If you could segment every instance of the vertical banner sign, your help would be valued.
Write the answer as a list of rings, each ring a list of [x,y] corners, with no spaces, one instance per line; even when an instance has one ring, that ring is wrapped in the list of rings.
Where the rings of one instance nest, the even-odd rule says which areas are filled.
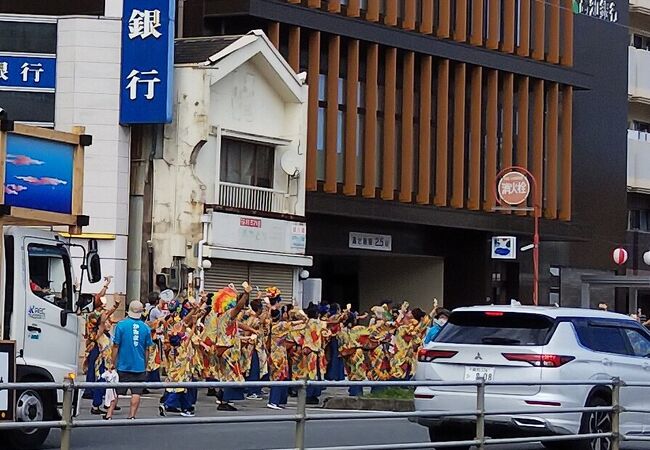
[[[124,6],[122,24],[122,41],[120,123],[124,125],[137,124],[170,123],[172,118],[172,99],[173,77],[174,26],[175,4],[174,0],[124,0]]]

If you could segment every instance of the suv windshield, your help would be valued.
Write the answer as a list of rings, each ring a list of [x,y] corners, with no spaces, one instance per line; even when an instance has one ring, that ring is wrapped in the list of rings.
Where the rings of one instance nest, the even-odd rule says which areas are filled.
[[[535,314],[521,313],[513,313],[493,311],[478,311],[474,312],[458,312],[452,313],[447,324],[436,337],[435,342],[458,344],[500,345],[517,346],[537,346],[544,345],[548,342],[554,323],[553,319]]]

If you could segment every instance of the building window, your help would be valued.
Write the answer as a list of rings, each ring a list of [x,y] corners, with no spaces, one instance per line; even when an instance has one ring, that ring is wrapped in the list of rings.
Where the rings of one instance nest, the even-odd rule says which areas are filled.
[[[265,188],[273,188],[274,154],[275,150],[273,146],[227,138],[223,138],[221,146],[220,175],[221,181],[231,183],[247,185]]]
[[[638,49],[646,50],[650,50],[650,37],[645,35],[635,33],[631,35],[631,46],[632,46]]]
[[[637,210],[633,209],[628,211],[628,229],[631,230],[646,231],[650,231],[650,210]]]
[[[648,133],[650,132],[650,123],[634,120],[633,119],[631,126],[633,127],[630,129],[637,131]]]

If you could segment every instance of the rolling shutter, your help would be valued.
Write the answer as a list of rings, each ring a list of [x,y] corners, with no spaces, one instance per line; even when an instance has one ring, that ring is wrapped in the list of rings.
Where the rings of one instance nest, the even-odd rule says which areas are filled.
[[[232,282],[240,291],[243,282],[248,280],[249,274],[248,263],[243,261],[218,259],[211,259],[212,267],[205,271],[205,278],[204,283],[206,292],[213,292],[223,288]]]
[[[219,259],[211,259],[212,265],[210,269],[205,270],[205,278],[204,282],[206,291],[213,292],[233,283],[239,291],[243,281],[249,281],[253,288],[258,287],[263,291],[268,287],[272,286],[276,286],[282,291],[282,297],[284,301],[290,302],[294,296],[294,267],[286,265],[255,263],[251,263],[243,261]]]
[[[257,286],[262,290],[272,286],[276,286],[281,290],[281,294],[283,301],[290,302],[294,296],[293,282],[294,278],[294,266],[272,264],[250,263],[249,269],[250,273],[250,282],[252,286]]]

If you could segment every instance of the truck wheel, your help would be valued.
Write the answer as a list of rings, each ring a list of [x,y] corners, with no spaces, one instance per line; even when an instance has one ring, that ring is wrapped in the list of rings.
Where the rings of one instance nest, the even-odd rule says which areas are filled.
[[[456,440],[460,440],[462,438],[455,437],[440,431],[439,429],[429,428],[429,435],[431,442],[447,442]],[[471,446],[461,445],[456,446],[446,446],[445,449],[460,450],[469,450]]]
[[[41,392],[29,389],[17,392],[16,413],[16,422],[34,422],[48,420],[50,415],[49,412],[53,410],[54,405],[47,404],[44,400],[51,397]],[[9,434],[9,439],[13,446],[17,448],[26,450],[39,448],[45,441],[49,433],[49,429],[25,428],[26,429],[12,430]]]

